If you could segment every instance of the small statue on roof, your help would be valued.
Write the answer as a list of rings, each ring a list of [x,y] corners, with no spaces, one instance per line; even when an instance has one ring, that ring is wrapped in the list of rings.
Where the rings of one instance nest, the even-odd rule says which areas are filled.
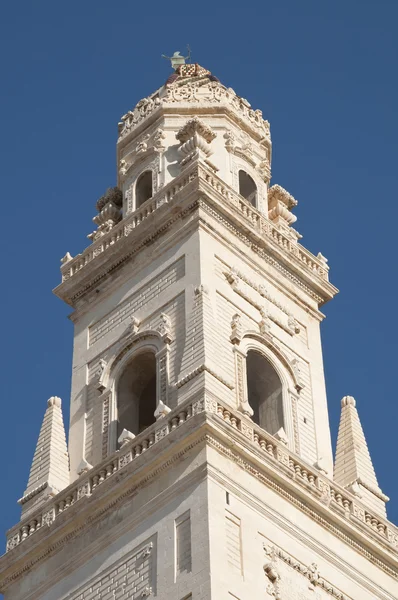
[[[178,51],[174,52],[173,56],[170,57],[162,54],[162,58],[164,58],[171,61],[171,65],[174,70],[176,70],[180,65],[184,65],[186,60],[190,61],[191,55],[191,51],[189,46],[187,46],[188,54],[189,55],[185,57],[181,55],[180,51]]]

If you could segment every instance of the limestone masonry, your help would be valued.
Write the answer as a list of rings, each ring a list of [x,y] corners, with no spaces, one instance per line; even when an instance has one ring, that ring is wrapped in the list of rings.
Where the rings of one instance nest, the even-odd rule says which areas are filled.
[[[139,600],[152,597],[161,600],[297,600],[389,600],[398,599],[398,529],[386,519],[386,496],[380,490],[353,397],[343,397],[335,462],[332,455],[320,335],[321,307],[338,292],[330,282],[328,262],[320,252],[316,257],[300,244],[301,235],[294,229],[296,199],[280,185],[270,185],[272,148],[269,123],[244,100],[207,70],[175,53],[171,59],[175,70],[165,84],[120,119],[117,146],[118,184],[99,199],[89,246],[74,258],[67,252],[61,262],[62,280],[54,293],[73,308],[74,340],[68,448],[59,397],[49,398],[21,509],[21,520],[7,534],[6,552],[0,559],[0,589],[6,600]]]

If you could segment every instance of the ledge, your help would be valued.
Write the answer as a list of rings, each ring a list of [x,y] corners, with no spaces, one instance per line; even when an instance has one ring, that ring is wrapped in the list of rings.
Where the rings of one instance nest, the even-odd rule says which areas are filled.
[[[311,291],[318,303],[324,303],[335,295],[337,290],[328,280],[328,267],[300,244],[287,232],[280,230],[260,212],[227,185],[199,161],[196,161],[168,185],[163,188],[137,210],[126,217],[111,230],[76,257],[61,266],[62,283],[53,290],[56,295],[72,306],[88,291],[147,244],[152,242],[176,221],[199,206],[200,202],[217,214],[223,214],[232,220],[236,229],[250,236],[250,243],[255,251],[266,259],[271,255],[275,265],[280,267],[287,276],[292,273],[304,282],[304,287]]]
[[[120,449],[81,477],[10,530],[7,536],[7,554],[0,558],[0,591],[25,570],[61,547],[65,542],[113,507],[130,492],[145,484],[199,442],[211,445],[276,492],[290,499],[299,509],[316,516],[320,524],[364,554],[374,557],[372,561],[398,580],[398,528],[388,521],[372,512],[353,495],[334,483],[240,413],[215,399],[201,398],[184,402]]]

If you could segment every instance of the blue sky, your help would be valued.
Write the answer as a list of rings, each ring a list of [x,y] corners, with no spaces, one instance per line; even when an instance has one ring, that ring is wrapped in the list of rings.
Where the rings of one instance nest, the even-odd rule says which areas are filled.
[[[297,228],[303,236],[303,244],[316,254],[320,250],[329,260],[332,281],[342,292],[323,310],[328,316],[322,327],[325,367],[332,432],[335,442],[342,395],[355,395],[381,488],[390,496],[389,517],[398,524],[398,487],[395,462],[398,412],[396,387],[398,326],[396,273],[398,93],[396,73],[398,4],[395,0],[279,1],[255,0],[246,4],[203,0],[197,3],[72,0],[66,3],[17,1],[2,4],[0,15],[1,98],[0,129],[2,220],[1,242],[3,255],[1,304],[2,324],[0,454],[2,458],[2,492],[0,498],[0,533],[16,523],[20,515],[16,502],[24,490],[47,398],[53,395],[62,396],[67,422],[71,372],[72,324],[67,318],[70,310],[50,292],[59,283],[59,259],[69,250],[73,256],[87,245],[97,198],[115,183],[115,147],[118,119],[141,98],[160,86],[171,72],[168,63],[159,57],[191,44],[193,58],[246,98],[270,120],[273,143],[273,183],[279,183],[299,200]]]

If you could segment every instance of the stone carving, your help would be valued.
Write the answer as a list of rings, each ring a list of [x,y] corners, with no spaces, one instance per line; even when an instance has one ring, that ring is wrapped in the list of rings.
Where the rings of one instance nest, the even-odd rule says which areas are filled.
[[[132,315],[130,319],[129,326],[128,325],[129,331],[130,334],[135,335],[139,332],[141,322],[140,321],[138,318],[133,315]]]
[[[99,368],[98,379],[97,388],[101,393],[105,388],[104,381],[107,364],[107,363],[104,359],[100,359],[99,362]]]
[[[308,590],[313,591],[318,588],[323,590],[328,594],[338,600],[350,600],[350,598],[321,576],[317,564],[314,562],[307,566],[294,558],[284,551],[277,547],[264,544],[263,546],[265,554],[268,560],[264,565],[264,572],[266,576],[271,583],[267,590],[268,594],[280,600],[285,597],[284,585],[284,575],[282,572],[282,565],[286,565],[304,577],[308,582]]]
[[[167,402],[168,382],[168,360],[167,349],[158,359],[158,367],[159,403],[157,408],[155,412],[155,417],[158,410],[162,410],[160,404],[164,406],[166,410],[168,407],[166,406]],[[168,413],[166,412],[163,411],[163,415],[164,414]]]
[[[314,467],[321,472],[321,473],[326,475],[328,472],[328,471],[325,460],[324,459],[321,455],[314,464]]]
[[[286,227],[294,223],[298,218],[289,211],[298,204],[297,200],[285,190],[285,189],[278,185],[274,185],[269,189],[268,196],[268,217],[275,225],[279,226]]]
[[[274,437],[282,443],[287,446],[289,441],[285,431],[283,427],[282,427],[275,433]]]
[[[176,137],[181,144],[186,142],[196,135],[200,136],[209,144],[216,138],[216,134],[213,130],[197,117],[194,117],[186,122],[184,126],[177,132]]]
[[[97,230],[86,236],[93,241],[95,241],[107,233],[121,220],[122,216],[120,208],[121,208],[123,200],[122,192],[117,188],[109,188],[104,196],[101,197],[97,202],[97,208],[100,213],[93,218],[94,223],[98,226]]]
[[[237,393],[238,411],[240,412],[249,418],[253,416],[254,412],[252,408],[246,398],[245,393],[244,370],[244,357],[239,350],[236,350],[236,367],[237,389]]]
[[[73,259],[72,255],[68,252],[67,251],[63,258],[61,258],[61,264],[63,265],[67,263],[68,262]]]
[[[261,319],[259,323],[259,325],[260,333],[265,336],[269,336],[270,335],[271,327],[271,320],[269,316],[267,308],[263,307],[260,310]]]
[[[171,331],[171,321],[169,317],[166,313],[161,313],[160,318],[160,322],[157,328],[158,333],[159,333],[163,340],[165,344],[170,344],[172,340]]]
[[[275,600],[281,600],[280,587],[279,583],[280,581],[280,575],[277,569],[277,558],[276,553],[274,547],[268,547],[264,546],[264,550],[266,555],[269,560],[263,565],[264,572],[267,578],[270,582],[266,589],[267,593],[275,598]]]
[[[226,88],[221,84],[217,82],[211,82],[204,84],[201,82],[188,82],[184,85],[171,85],[167,87],[166,94],[161,101],[166,104],[180,103],[195,103],[200,102],[214,104],[224,104],[239,115],[240,119],[246,124],[255,129],[260,129],[264,137],[269,139],[269,122],[263,120],[261,110],[253,110],[248,102],[244,99],[236,95],[232,88]]]
[[[291,314],[288,318],[288,328],[291,330],[292,334],[299,334],[301,330],[299,325],[296,320]]]
[[[46,525],[49,526],[52,524],[55,519],[55,513],[54,508],[51,508],[51,509],[45,512],[42,516],[42,526]]]
[[[231,267],[229,270],[224,272],[224,275],[231,285],[237,285],[239,279],[241,280],[258,292],[262,297],[266,299],[277,307],[289,317],[291,316],[291,314],[286,307],[285,307],[275,298],[269,293],[265,285],[266,284],[258,284],[253,281],[235,267]]]
[[[118,443],[119,443],[121,447],[123,447],[128,443],[135,438],[135,435],[131,432],[124,428],[118,439]]]
[[[148,141],[150,137],[151,136],[147,133],[142,136],[142,137],[138,143],[136,148],[136,152],[137,154],[141,154],[146,152],[148,148]]]
[[[20,541],[20,537],[19,533],[18,533],[7,540],[6,550],[7,552],[19,545]]]
[[[165,148],[163,141],[166,137],[166,136],[163,130],[159,128],[155,133],[153,139],[153,145],[155,150],[159,151],[163,151]]]
[[[233,132],[229,130],[225,132],[224,136],[223,136],[226,141],[225,142],[225,148],[226,148],[228,152],[234,153],[234,152],[236,145],[236,138]]]
[[[263,181],[267,182],[270,180],[271,174],[270,166],[269,161],[268,159],[263,159],[265,160],[260,161],[256,168],[260,176]]]
[[[170,407],[167,406],[160,400],[155,411],[154,415],[156,420],[158,420],[168,415],[171,411]]]
[[[295,358],[291,360],[291,365],[296,378],[298,391],[299,391],[305,387],[305,384],[302,375],[301,369],[301,365],[298,359]]]
[[[84,458],[83,457],[77,469],[77,472],[79,476],[85,473],[86,473],[94,467]]]
[[[293,430],[294,440],[294,450],[298,455],[300,452],[299,434],[298,421],[297,398],[294,393],[290,393],[290,399],[292,411]]]
[[[322,263],[324,268],[329,269],[328,264],[328,259],[320,252],[318,252],[317,257],[318,260]]]
[[[121,117],[121,120],[118,125],[120,139],[124,138],[135,126],[153,112],[156,108],[160,106],[161,101],[157,93],[152,95],[139,101],[134,110],[127,113]]]
[[[176,137],[181,144],[178,150],[181,157],[180,162],[181,167],[185,165],[195,158],[201,158],[214,170],[218,170],[207,160],[212,153],[210,146],[211,142],[216,137],[216,133],[202,121],[196,117],[187,121],[185,125],[177,132]]]
[[[230,339],[233,344],[239,344],[242,338],[243,334],[243,330],[241,322],[241,316],[242,315],[236,314],[232,317],[231,326],[231,334]]]

